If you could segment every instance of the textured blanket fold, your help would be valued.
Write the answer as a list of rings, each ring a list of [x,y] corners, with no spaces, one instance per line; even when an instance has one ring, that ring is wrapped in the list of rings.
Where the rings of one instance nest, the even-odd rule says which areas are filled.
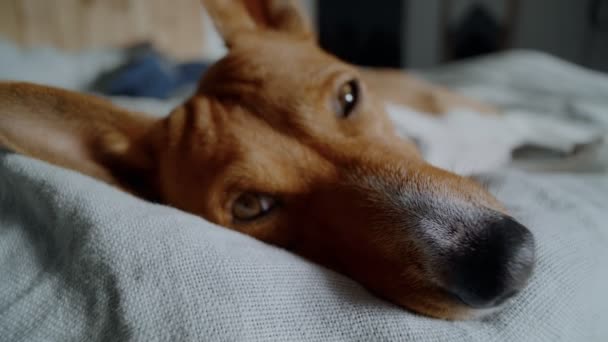
[[[486,175],[493,191],[536,236],[539,261],[530,286],[503,311],[484,320],[452,322],[418,316],[374,297],[353,281],[282,250],[209,223],[202,219],[171,208],[146,202],[82,175],[11,153],[0,152],[0,341],[174,341],[185,340],[208,341],[502,341],[608,341],[608,224],[608,179],[604,176],[530,175],[515,173]]]

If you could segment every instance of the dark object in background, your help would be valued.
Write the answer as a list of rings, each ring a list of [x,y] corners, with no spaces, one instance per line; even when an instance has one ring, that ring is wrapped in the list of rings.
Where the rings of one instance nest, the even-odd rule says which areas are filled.
[[[207,68],[209,64],[198,62],[176,63],[156,50],[151,44],[143,43],[129,48],[128,55],[128,60],[124,65],[103,74],[94,82],[92,90],[109,96],[149,97],[153,98],[166,99],[188,86],[195,86],[203,73]]]
[[[384,0],[380,2],[360,0],[332,0],[330,1],[318,1],[320,45],[326,50],[351,63],[366,66],[401,67],[404,54],[402,50],[402,37],[405,33],[403,23],[407,1],[401,0]]]
[[[501,51],[510,47],[515,21],[519,8],[519,0],[502,0],[505,5],[505,14],[506,18],[502,21],[498,18],[486,7],[480,3],[472,3],[458,22],[454,24],[450,23],[449,17],[452,10],[452,0],[446,0],[442,8],[443,13],[444,39],[444,58],[446,61],[463,59]]]
[[[485,8],[478,4],[470,8],[465,16],[457,26],[451,28],[449,35],[451,39],[450,44],[452,48],[450,52],[451,59],[460,59],[482,55],[498,51],[502,48],[502,44],[503,30],[495,17]]]
[[[583,57],[583,65],[595,69],[608,73],[608,0],[591,0],[589,3],[589,7],[587,12],[588,28],[588,36],[585,41]]]
[[[604,32],[608,32],[608,0],[592,0],[589,7],[589,20],[592,30],[597,31]]]

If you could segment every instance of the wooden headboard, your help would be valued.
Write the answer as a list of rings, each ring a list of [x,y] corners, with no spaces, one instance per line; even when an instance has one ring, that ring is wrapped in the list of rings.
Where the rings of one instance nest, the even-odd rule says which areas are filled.
[[[162,51],[179,59],[195,58],[202,56],[205,37],[200,0],[0,0],[0,36],[24,46],[44,45],[73,51],[94,47],[121,47],[143,41],[151,41]]]

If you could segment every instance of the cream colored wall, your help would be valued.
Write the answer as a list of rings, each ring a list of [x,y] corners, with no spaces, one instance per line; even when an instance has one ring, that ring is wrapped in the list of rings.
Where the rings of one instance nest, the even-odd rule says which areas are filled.
[[[202,58],[214,60],[224,55],[226,50],[210,19],[201,5],[200,0],[0,0],[0,38],[9,39],[24,46],[53,46],[57,48],[75,51],[95,47],[119,47],[146,40],[151,41],[163,51],[179,59]],[[316,24],[317,0],[299,0],[313,23]]]
[[[0,0],[0,35],[24,46],[45,45],[70,50],[78,50],[91,47],[109,47],[124,46],[135,42],[147,40],[152,42],[160,49],[180,59],[186,59],[201,56],[205,37],[203,33],[200,11],[200,0],[17,0]]]

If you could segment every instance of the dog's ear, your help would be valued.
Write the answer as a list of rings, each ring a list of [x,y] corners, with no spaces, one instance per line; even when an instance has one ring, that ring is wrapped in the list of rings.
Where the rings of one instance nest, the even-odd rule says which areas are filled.
[[[300,38],[309,39],[313,37],[309,22],[298,4],[295,0],[201,0],[213,21],[218,31],[226,42],[230,47],[239,33],[269,30],[283,33]]]
[[[127,190],[144,198],[157,199],[156,184],[156,160],[155,147],[158,143],[155,133],[161,125],[161,120],[117,108],[108,102],[95,97],[38,85],[23,83],[0,83],[0,146],[39,159],[86,174]]]

